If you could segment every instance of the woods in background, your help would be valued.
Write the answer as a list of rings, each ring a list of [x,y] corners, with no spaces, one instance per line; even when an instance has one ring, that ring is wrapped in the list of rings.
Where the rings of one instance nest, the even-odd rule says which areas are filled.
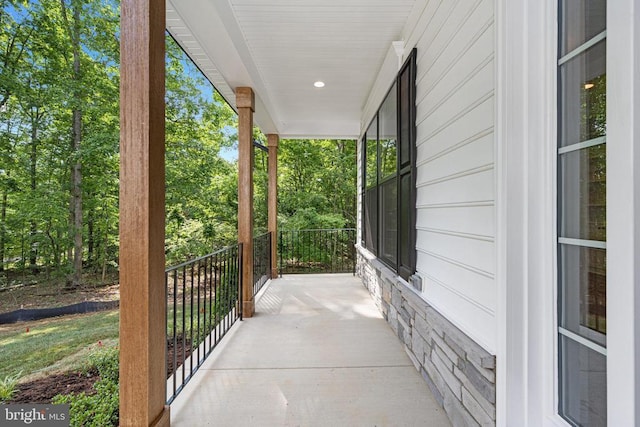
[[[119,2],[112,0],[0,0],[0,219],[0,286],[8,284],[9,272],[63,280],[71,290],[84,284],[83,273],[103,278],[118,268],[119,88]],[[167,35],[166,83],[166,252],[168,265],[210,252],[237,240],[237,164],[232,152],[236,142],[236,115],[171,37]],[[291,141],[280,142],[279,222],[282,229],[355,227],[356,151],[355,141]],[[256,231],[266,230],[266,156],[256,152],[255,209]],[[265,138],[257,131],[256,140]]]

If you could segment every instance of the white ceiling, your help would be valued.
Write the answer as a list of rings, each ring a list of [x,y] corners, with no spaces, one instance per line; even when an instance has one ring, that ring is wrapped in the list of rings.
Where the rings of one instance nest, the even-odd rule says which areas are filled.
[[[405,25],[417,0],[167,0],[167,28],[233,107],[235,103],[234,89],[240,86],[251,86],[256,93],[256,122],[265,133],[278,133],[282,138],[325,137],[357,137],[360,131],[360,122],[364,106],[377,74],[394,41],[401,40]],[[317,80],[323,80],[327,85],[319,90],[312,85]]]

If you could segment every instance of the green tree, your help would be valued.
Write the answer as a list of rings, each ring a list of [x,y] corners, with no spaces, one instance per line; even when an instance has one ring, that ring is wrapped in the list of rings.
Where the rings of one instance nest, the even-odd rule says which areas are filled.
[[[279,147],[279,226],[283,229],[303,229],[355,227],[356,217],[356,141],[346,140],[283,140]]]

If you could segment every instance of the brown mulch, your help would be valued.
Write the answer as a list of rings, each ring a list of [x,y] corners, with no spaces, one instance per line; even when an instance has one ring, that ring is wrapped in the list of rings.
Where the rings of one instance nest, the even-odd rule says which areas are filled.
[[[40,379],[24,383],[18,384],[16,395],[8,403],[51,403],[52,398],[59,394],[79,393],[83,392],[88,395],[96,393],[93,386],[99,379],[98,372],[94,370],[87,373],[77,372],[71,372],[51,375]],[[173,361],[174,353],[176,353],[178,368],[179,369],[183,362],[185,357],[189,357],[191,353],[191,345],[188,339],[183,355],[184,340],[178,336],[177,343],[177,353],[173,346],[173,339],[168,342],[167,364],[168,368],[167,378],[173,373]]]
[[[190,356],[192,347],[190,340],[186,339],[186,347],[183,337],[177,337],[177,352],[174,348],[173,343],[173,339],[167,339],[168,346],[167,357],[167,379],[173,374],[174,368],[173,370],[174,354],[176,355],[177,361],[177,369],[183,364],[184,360]]]
[[[75,372],[56,374],[36,380],[20,384],[18,384],[16,394],[10,403],[51,403],[51,399],[58,394],[67,394],[84,392],[89,395],[95,393],[93,385],[99,378],[97,371],[87,373]]]

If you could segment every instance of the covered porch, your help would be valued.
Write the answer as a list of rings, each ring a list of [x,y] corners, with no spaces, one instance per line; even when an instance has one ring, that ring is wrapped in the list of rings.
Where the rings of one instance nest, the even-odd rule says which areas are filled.
[[[351,276],[303,276],[274,280],[261,297],[254,298],[255,239],[253,210],[254,128],[259,128],[268,138],[268,233],[277,236],[277,159],[280,140],[315,137],[357,139],[388,93],[388,84],[405,64],[416,65],[406,44],[413,11],[422,11],[424,4],[414,0],[396,3],[387,0],[322,7],[311,1],[249,6],[242,1],[205,1],[123,0],[121,10],[120,282],[121,286],[120,361],[120,425],[171,425],[447,425],[447,400],[434,398],[416,360],[407,355],[360,280]],[[238,114],[238,242],[220,270],[218,254],[199,258],[196,267],[166,276],[164,252],[165,196],[164,37],[167,29]],[[228,324],[245,318],[212,339],[218,346],[191,378],[166,386],[166,356],[167,336],[176,345],[187,331],[212,321],[211,307]],[[276,240],[270,239],[270,277],[276,277]],[[415,118],[414,108],[405,95],[405,119]],[[408,78],[399,93],[416,93]],[[198,318],[186,329],[185,311]],[[416,136],[413,131],[403,137],[406,144]],[[167,299],[168,293],[177,302],[172,310]],[[323,22],[330,24],[328,28],[309,30]],[[203,290],[204,312],[200,306],[201,276]],[[219,314],[221,299],[229,314]],[[363,239],[357,234],[349,247]],[[462,399],[462,387],[457,386],[458,399]],[[267,45],[257,48],[264,39],[271,39]],[[179,365],[174,354],[174,373]],[[167,335],[168,323],[175,329]],[[174,332],[177,324],[183,333]]]
[[[360,279],[350,274],[319,274],[315,275],[288,275],[271,281],[257,296],[254,318],[235,325],[171,405],[171,425],[176,426],[219,425],[251,426],[260,425],[290,425],[409,426],[414,425],[449,426],[450,422],[393,332],[386,323]]]

